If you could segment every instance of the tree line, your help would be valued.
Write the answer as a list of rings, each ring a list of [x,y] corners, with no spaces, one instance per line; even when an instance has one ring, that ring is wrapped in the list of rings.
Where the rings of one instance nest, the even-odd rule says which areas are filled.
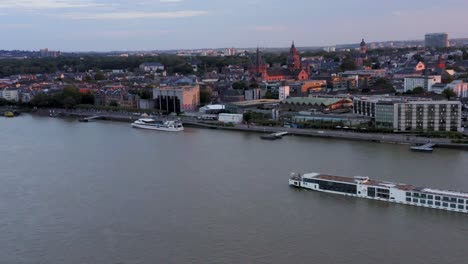
[[[34,96],[29,103],[30,106],[35,107],[40,107],[63,108],[70,109],[80,104],[89,105],[94,105],[95,101],[94,95],[90,93],[80,93],[78,89],[74,86],[67,86],[61,91],[57,93],[49,94],[44,93],[40,93]]]
[[[137,56],[121,57],[114,56],[88,55],[80,57],[74,56],[61,56],[57,58],[42,58],[14,59],[8,59],[0,60],[0,77],[4,77],[19,74],[49,74],[59,72],[68,72],[105,71],[119,69],[133,72],[138,70],[139,66],[143,63],[148,62],[158,62],[164,65],[169,74],[190,74],[194,73],[192,64],[198,65],[200,74],[206,71],[220,71],[224,66],[231,65],[238,65],[247,66],[249,61],[246,57],[182,57],[175,55],[164,54],[159,56],[145,56],[141,57]]]

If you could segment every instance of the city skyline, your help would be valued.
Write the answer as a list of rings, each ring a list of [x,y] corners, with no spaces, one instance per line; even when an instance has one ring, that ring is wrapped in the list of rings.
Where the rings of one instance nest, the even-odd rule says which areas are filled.
[[[36,50],[46,47],[54,50],[71,51],[122,51],[221,48],[230,47],[249,48],[259,46],[267,48],[287,47],[293,39],[300,47],[329,46],[339,44],[358,43],[362,37],[369,42],[409,40],[422,40],[427,32],[447,32],[451,38],[465,37],[464,28],[468,27],[468,21],[463,19],[462,10],[468,7],[468,3],[460,0],[450,0],[443,3],[434,0],[405,2],[401,0],[393,1],[378,1],[364,0],[357,2],[335,0],[329,1],[295,1],[287,4],[278,0],[258,0],[252,1],[240,0],[226,5],[226,1],[169,0],[149,1],[141,0],[135,1],[121,0],[117,1],[101,0],[0,0],[0,28],[5,36],[0,49]]]

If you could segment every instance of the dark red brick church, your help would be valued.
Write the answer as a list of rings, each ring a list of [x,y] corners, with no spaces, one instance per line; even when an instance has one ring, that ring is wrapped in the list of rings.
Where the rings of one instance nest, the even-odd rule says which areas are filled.
[[[263,81],[270,82],[274,81],[291,80],[309,80],[309,73],[308,68],[302,65],[300,56],[293,41],[287,61],[287,68],[280,67],[272,68],[266,63],[260,50],[257,48],[256,56],[253,60],[249,71],[252,77],[259,81]]]

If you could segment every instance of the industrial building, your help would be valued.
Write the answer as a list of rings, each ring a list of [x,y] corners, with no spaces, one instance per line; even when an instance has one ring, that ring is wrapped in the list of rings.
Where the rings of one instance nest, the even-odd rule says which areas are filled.
[[[200,88],[198,84],[197,85],[187,86],[166,86],[155,88],[153,90],[153,98],[155,101],[155,108],[161,112],[172,113],[178,113],[188,111],[195,111],[200,103]]]

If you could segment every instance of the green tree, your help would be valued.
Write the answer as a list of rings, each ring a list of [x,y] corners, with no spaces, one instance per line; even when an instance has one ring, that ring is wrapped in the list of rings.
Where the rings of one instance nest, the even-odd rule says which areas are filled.
[[[442,83],[447,83],[445,84],[450,83],[454,80],[454,77],[450,75],[446,74],[447,75],[443,75],[442,78]]]
[[[239,81],[237,81],[232,84],[232,88],[236,90],[245,90],[247,88],[247,84],[246,86],[245,82]]]
[[[9,102],[5,99],[4,98],[0,98],[0,106],[4,106],[8,104]]]
[[[424,60],[420,54],[415,54],[413,57],[413,59],[419,62],[424,62]]]
[[[118,102],[114,100],[112,100],[111,102],[110,100],[109,106],[114,107],[118,107]]]
[[[374,86],[377,87],[378,87],[390,90],[394,90],[394,88],[392,84],[387,80],[389,79],[384,78],[381,78],[377,79]]]
[[[340,67],[341,71],[356,70],[357,68],[356,64],[354,59],[348,56],[343,61]]]
[[[30,103],[32,106],[41,107],[47,107],[51,105],[51,98],[48,94],[42,93],[40,93],[36,95],[31,99]]]
[[[252,120],[252,116],[251,112],[246,112],[248,113],[244,113],[243,117],[244,121],[248,123],[249,122]]]
[[[263,99],[277,99],[279,98],[275,98],[275,97],[271,91],[267,91],[264,96]]]
[[[425,93],[425,91],[423,87],[417,87],[413,89],[412,92],[414,94],[421,94]]]
[[[207,104],[211,103],[211,100],[212,94],[211,90],[210,90],[206,88],[202,88],[200,91],[200,103],[204,105]]]
[[[93,80],[93,78],[91,76],[87,75],[86,75],[83,80],[87,82],[92,82]]]
[[[448,99],[446,100],[450,100],[452,97],[456,97],[457,95],[452,89],[448,88],[446,88],[442,93],[442,95],[446,97]]]
[[[140,98],[143,99],[147,100],[152,98],[153,94],[151,89],[145,88],[141,90],[140,89],[139,94]]]
[[[95,73],[94,78],[97,81],[106,80],[106,76],[105,75],[102,71],[99,71]]]
[[[95,101],[95,96],[91,93],[88,92],[88,93],[83,94],[81,97],[81,99],[80,104],[93,105],[94,105]]]
[[[68,96],[64,98],[62,102],[63,107],[67,109],[71,109],[75,107],[77,103],[77,101],[72,96]]]
[[[249,88],[253,89],[258,88],[259,88],[259,84],[256,82],[254,82],[250,84]]]

